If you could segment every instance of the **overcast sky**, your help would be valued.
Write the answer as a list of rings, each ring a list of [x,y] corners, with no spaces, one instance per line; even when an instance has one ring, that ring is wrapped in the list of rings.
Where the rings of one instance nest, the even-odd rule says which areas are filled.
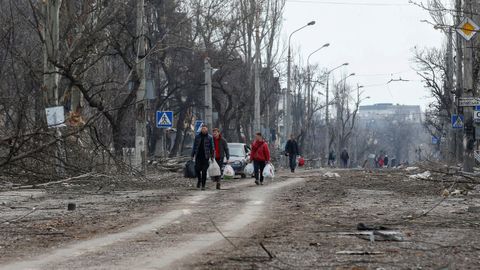
[[[334,73],[337,78],[344,72],[350,73],[354,72],[359,75],[348,80],[352,84],[360,84],[365,86],[365,95],[372,98],[363,102],[364,105],[376,103],[389,103],[415,105],[421,105],[423,110],[427,103],[428,91],[424,88],[420,79],[412,68],[413,47],[442,47],[444,38],[440,31],[436,30],[431,26],[419,21],[430,18],[428,13],[404,0],[287,0],[285,11],[284,31],[286,40],[291,32],[312,20],[316,21],[316,25],[308,27],[292,36],[292,48],[296,50],[295,55],[298,61],[299,54],[306,60],[307,56],[327,42],[331,43],[330,47],[326,48],[312,56],[310,62],[317,63],[322,67],[331,68],[346,62],[350,63],[346,70]],[[396,82],[386,85],[389,80],[401,78],[411,82]]]

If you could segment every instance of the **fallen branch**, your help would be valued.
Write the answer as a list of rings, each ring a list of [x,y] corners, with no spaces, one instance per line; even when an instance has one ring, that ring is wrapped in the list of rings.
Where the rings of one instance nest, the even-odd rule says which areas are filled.
[[[28,216],[32,214],[38,210],[35,208],[33,208],[32,211],[31,211],[24,215],[17,218],[12,219],[8,220],[2,220],[0,223],[0,224],[11,223],[19,221]]]
[[[75,180],[77,180],[89,177],[108,177],[108,176],[100,174],[94,174],[90,172],[85,174],[73,177],[67,178],[62,180],[50,182],[40,184],[26,185],[13,188],[16,189],[30,189],[38,187],[45,187],[50,185],[63,183]]]
[[[262,248],[268,255],[270,259],[272,259],[276,257],[264,246],[263,242],[260,242],[259,244]]]

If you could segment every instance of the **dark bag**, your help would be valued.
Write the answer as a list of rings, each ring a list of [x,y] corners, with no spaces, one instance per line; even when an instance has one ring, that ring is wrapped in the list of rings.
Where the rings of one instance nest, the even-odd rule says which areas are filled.
[[[194,178],[198,177],[196,175],[195,163],[192,159],[185,164],[184,173],[184,177],[189,178]]]

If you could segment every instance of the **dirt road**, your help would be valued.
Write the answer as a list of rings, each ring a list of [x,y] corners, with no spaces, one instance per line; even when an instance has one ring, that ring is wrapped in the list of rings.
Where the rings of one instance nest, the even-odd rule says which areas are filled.
[[[60,247],[32,258],[27,258],[23,261],[0,266],[0,269],[167,269],[182,266],[176,262],[189,261],[190,256],[201,252],[225,240],[223,233],[232,236],[253,231],[252,223],[261,220],[264,212],[268,207],[271,196],[278,190],[302,182],[302,178],[291,178],[276,181],[263,186],[257,186],[250,180],[241,181],[231,184],[226,184],[224,190],[218,191],[195,192],[186,199],[165,206],[165,210],[148,219],[142,224],[121,232],[112,233]]]
[[[340,269],[478,269],[480,260],[480,185],[466,183],[459,177],[434,174],[428,179],[414,179],[408,176],[424,171],[384,170],[369,172],[358,170],[339,170],[327,175],[322,171],[301,171],[296,174],[285,173],[263,186],[255,186],[251,179],[226,182],[222,191],[209,190],[201,192],[191,188],[192,181],[185,188],[129,189],[98,196],[83,195],[81,200],[87,206],[70,215],[50,211],[40,216],[26,216],[21,223],[13,222],[7,228],[16,234],[9,234],[0,254],[6,254],[0,261],[0,269]],[[44,194],[38,191],[29,191],[29,200],[15,205],[28,206],[37,205],[45,209],[46,205],[57,205],[59,198],[46,199]],[[357,230],[360,223],[376,229],[371,231]],[[460,191],[444,198],[444,189]],[[45,232],[45,223],[52,227]],[[67,235],[69,228],[74,231]],[[56,232],[66,233],[58,236]]]

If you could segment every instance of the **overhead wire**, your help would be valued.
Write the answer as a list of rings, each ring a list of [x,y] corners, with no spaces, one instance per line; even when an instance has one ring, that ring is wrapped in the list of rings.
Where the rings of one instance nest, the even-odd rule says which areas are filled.
[[[371,2],[360,2],[354,3],[356,2],[335,1],[325,1],[305,0],[288,0],[285,2],[296,3],[316,4],[329,5],[337,5],[358,6],[367,6],[388,7],[410,6],[410,4],[404,3],[391,3]]]

